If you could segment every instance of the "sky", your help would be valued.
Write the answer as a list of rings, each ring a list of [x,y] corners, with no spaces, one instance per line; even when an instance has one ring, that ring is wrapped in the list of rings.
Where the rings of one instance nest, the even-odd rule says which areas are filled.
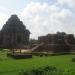
[[[59,31],[61,32],[65,32],[71,34],[75,34],[75,0],[0,0],[0,30],[2,27],[6,22],[11,15],[14,14],[18,15],[18,17],[19,17],[22,22],[23,20],[23,22],[27,29],[29,29],[31,33],[30,38],[34,38],[37,39],[39,35],[40,36],[46,35],[51,33],[55,33]]]

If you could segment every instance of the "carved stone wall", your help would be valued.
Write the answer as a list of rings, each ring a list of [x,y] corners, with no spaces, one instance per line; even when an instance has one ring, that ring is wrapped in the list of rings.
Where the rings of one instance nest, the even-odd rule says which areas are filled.
[[[59,52],[70,52],[72,48],[72,45],[75,45],[75,38],[73,34],[67,34],[63,32],[58,32],[55,34],[49,34],[45,36],[40,36],[38,39],[39,43],[44,43],[45,44],[43,48],[44,50],[50,52],[51,51],[52,52],[56,52],[54,53]]]
[[[0,40],[2,40],[2,44],[0,44],[4,47],[2,48],[22,48],[26,45],[28,44],[29,40],[30,31],[26,29],[25,25],[21,22],[23,21],[20,21],[18,17],[16,16],[18,15],[12,15],[6,23],[6,25],[5,23],[1,31],[0,36]]]

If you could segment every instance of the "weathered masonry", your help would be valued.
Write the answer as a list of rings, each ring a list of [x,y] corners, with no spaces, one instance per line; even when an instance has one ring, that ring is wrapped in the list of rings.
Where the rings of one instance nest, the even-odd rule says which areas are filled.
[[[57,53],[65,53],[75,50],[75,38],[73,34],[67,34],[64,32],[58,32],[55,34],[48,34],[45,36],[40,36],[38,39],[38,43],[39,41],[40,46],[38,46],[38,48],[33,51],[40,52],[44,52]],[[42,45],[41,46],[41,44],[42,44]]]
[[[5,23],[2,29],[0,32],[0,46],[4,48],[23,48],[29,43],[29,39],[30,31],[27,29],[26,28],[24,24],[23,25],[22,21],[20,21],[18,17],[16,16],[18,15],[12,15],[6,23],[6,25]]]

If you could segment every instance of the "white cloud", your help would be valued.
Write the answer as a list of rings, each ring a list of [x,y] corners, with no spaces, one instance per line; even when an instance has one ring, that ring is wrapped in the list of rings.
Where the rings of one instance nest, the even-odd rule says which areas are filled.
[[[70,33],[75,33],[75,20],[74,22],[75,18],[75,13],[73,12],[72,11],[72,10],[75,11],[75,0],[57,0],[57,2],[51,5],[46,2],[42,3],[38,2],[32,2],[28,3],[20,14],[19,16],[24,23],[31,32],[31,38],[37,38],[38,36],[45,35],[49,33],[54,33],[58,31],[64,31]],[[9,9],[4,7],[0,7],[0,30],[4,24],[8,19],[10,15],[8,14],[10,13]],[[62,9],[61,7],[62,5]],[[66,7],[67,5],[67,9]]]
[[[10,15],[8,15],[9,13],[9,9],[5,7],[1,6],[0,7],[0,30],[4,24],[5,24],[8,19]]]
[[[8,19],[8,15],[0,12],[0,30],[4,24],[7,20]]]
[[[75,4],[75,0],[57,0],[58,3],[62,4],[66,4],[70,6],[74,6]]]
[[[75,0],[57,0],[57,3],[55,4],[62,6],[66,6],[75,12]]]
[[[31,31],[32,34],[31,35],[32,38],[37,38],[39,36],[44,35],[50,33],[54,33],[58,31],[65,31],[69,33],[75,33],[74,28],[75,28],[74,24],[75,24],[74,18],[75,20],[75,15],[71,10],[67,9],[64,8],[60,9],[61,8],[56,5],[59,3],[64,3],[63,2],[63,0],[62,1],[62,2],[61,1],[61,0],[60,1],[60,2],[57,3],[57,4],[49,5],[48,3],[44,3],[42,4],[38,2],[34,3],[36,2],[32,2],[27,5],[21,13],[20,15],[21,21],[22,19],[25,25],[26,23],[27,28]],[[64,2],[66,2],[66,0],[64,0]]]

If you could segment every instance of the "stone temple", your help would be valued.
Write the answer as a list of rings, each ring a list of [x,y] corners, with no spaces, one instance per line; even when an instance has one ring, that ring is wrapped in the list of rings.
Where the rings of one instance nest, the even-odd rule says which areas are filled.
[[[38,41],[39,43],[38,47],[33,51],[35,52],[43,52],[56,53],[64,53],[73,52],[74,51],[75,53],[75,38],[73,34],[67,34],[64,32],[58,32],[55,34],[47,34],[46,36],[42,36],[38,37]]]
[[[16,49],[23,49],[24,47],[24,49],[28,47],[29,43],[29,40],[30,32],[27,28],[26,30],[26,26],[21,22],[23,21],[19,21],[21,20],[16,16],[18,15],[12,15],[4,25],[0,31],[0,48],[6,48],[13,49],[11,48]],[[58,32],[55,34],[48,34],[45,36],[39,36],[38,39],[38,43],[36,45],[35,44],[33,48],[31,48],[31,51],[36,52],[46,52],[53,53],[57,53],[72,52],[70,51],[74,52],[73,51],[75,52],[75,38],[73,34],[67,34],[64,32]]]
[[[26,46],[27,44],[28,46],[29,40],[30,31],[27,29],[26,30],[26,26],[21,22],[23,21],[20,21],[18,17],[16,16],[18,15],[12,15],[8,20],[6,23],[5,25],[4,23],[4,25],[0,32],[0,47],[5,48],[25,48]]]

